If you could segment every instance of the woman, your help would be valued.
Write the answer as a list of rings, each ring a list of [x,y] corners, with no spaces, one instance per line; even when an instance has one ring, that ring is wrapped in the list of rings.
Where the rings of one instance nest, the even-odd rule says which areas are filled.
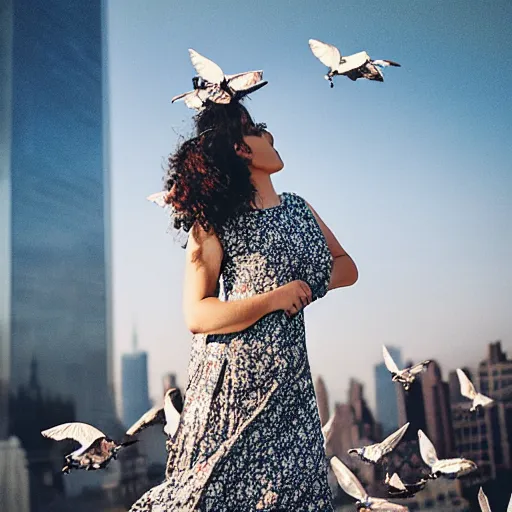
[[[292,193],[276,194],[270,176],[283,168],[283,162],[273,146],[273,138],[263,125],[255,124],[246,110],[237,100],[225,105],[208,102],[206,108],[196,116],[197,137],[185,142],[170,159],[167,181],[167,202],[172,208],[175,227],[189,231],[186,255],[184,309],[187,326],[194,335],[183,412],[176,436],[168,444],[167,481],[147,492],[133,507],[132,511],[307,511],[332,511],[321,428],[306,350],[303,309],[331,289],[354,284],[357,279],[356,266],[318,215],[302,198]]]

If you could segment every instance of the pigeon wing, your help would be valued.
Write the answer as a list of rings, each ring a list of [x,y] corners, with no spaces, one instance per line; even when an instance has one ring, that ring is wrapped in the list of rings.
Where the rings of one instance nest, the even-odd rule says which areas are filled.
[[[189,91],[185,93],[175,96],[171,99],[171,103],[173,103],[177,101],[183,100],[187,98],[189,96],[195,95],[196,91],[194,89],[193,91]]]
[[[178,428],[183,407],[183,400],[180,392],[177,388],[173,388],[168,390],[165,396],[164,402],[165,422],[164,432],[170,437],[174,436]]]
[[[397,473],[394,473],[390,479],[389,480],[388,485],[394,488],[402,491],[406,491],[407,490],[405,486],[399,477]]]
[[[192,64],[199,76],[209,83],[218,85],[222,83],[225,78],[224,73],[218,65],[212,61],[201,55],[193,49],[189,49],[189,53]]]
[[[512,512],[512,495],[511,495],[509,503],[507,507],[507,512]]]
[[[399,370],[391,356],[388,351],[386,347],[383,344],[382,348],[382,351],[385,365],[387,368],[391,373],[399,373]]]
[[[484,407],[494,402],[494,399],[493,399],[482,394],[478,393],[477,395],[479,399],[478,402],[480,405]]]
[[[459,379],[461,395],[472,400],[474,399],[477,393],[475,387],[463,371],[458,367],[456,371]]]
[[[378,498],[373,498],[373,497],[369,499],[370,503],[371,510],[375,511],[386,512],[408,512],[408,508],[402,505],[390,502],[384,499]]]
[[[372,60],[372,63],[377,66],[386,67],[391,66],[396,67],[400,67],[402,66],[398,63],[390,60],[382,59],[378,59],[376,60]]]
[[[184,102],[187,107],[191,109],[197,110],[201,110],[204,106],[204,102],[209,98],[210,93],[208,90],[201,89],[194,91],[194,94],[191,94],[184,98]]]
[[[241,73],[233,75],[226,75],[225,77],[228,83],[229,87],[235,91],[240,91],[252,86],[263,80],[263,71],[259,71],[253,71]]]
[[[148,195],[146,199],[154,203],[163,208],[170,206],[165,202],[165,198],[168,193],[168,191],[163,191]]]
[[[425,370],[429,363],[430,365],[430,360],[426,360],[422,362],[412,366],[408,370],[411,375],[416,375],[420,373]]]
[[[491,512],[491,510],[488,499],[483,490],[481,486],[478,493],[478,501],[482,512]]]
[[[314,39],[309,39],[309,45],[311,50],[315,57],[317,57],[323,64],[331,69],[335,69],[339,66],[341,59],[341,55],[338,49],[334,46]]]
[[[149,410],[144,414],[126,431],[126,435],[131,436],[135,436],[141,431],[147,428],[156,424],[160,424],[165,422],[164,409],[160,406],[155,406]]]
[[[76,422],[72,422],[59,425],[41,432],[44,437],[59,441],[61,440],[70,439],[77,441],[84,447],[90,446],[95,440],[106,437],[104,433],[92,426],[84,423]]]
[[[384,455],[392,451],[399,443],[403,437],[410,423],[406,423],[400,428],[386,438],[380,443],[380,447],[383,455]]]
[[[344,62],[337,68],[338,73],[349,76],[350,72],[353,72],[370,61],[369,55],[363,51],[343,58]]]
[[[338,457],[334,456],[330,460],[331,467],[339,484],[345,492],[357,500],[364,500],[366,493],[362,485],[356,477],[350,470]]]
[[[240,99],[254,92],[259,89],[268,84],[268,82],[266,81],[262,81],[258,83],[247,88],[235,92],[235,98]]]
[[[335,417],[333,413],[331,416],[322,428],[322,433],[324,437],[325,441],[332,427],[333,422]]]
[[[428,466],[432,467],[438,460],[437,454],[434,446],[427,436],[424,433],[421,429],[418,432],[419,443],[420,453],[423,460]]]

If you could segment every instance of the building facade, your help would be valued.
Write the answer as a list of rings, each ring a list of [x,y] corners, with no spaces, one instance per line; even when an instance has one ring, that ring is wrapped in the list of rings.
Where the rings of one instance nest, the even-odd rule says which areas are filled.
[[[442,458],[449,458],[453,453],[454,447],[452,421],[450,403],[450,392],[448,383],[444,382],[442,378],[441,370],[436,361],[432,360],[423,374],[421,378],[425,415],[426,431],[430,439],[436,448],[438,456]]]
[[[506,354],[502,351],[500,341],[489,344],[488,349],[488,356],[479,365],[475,385],[480,392],[496,400],[481,412],[469,413],[468,408],[469,401],[452,404],[452,411],[455,439],[455,445],[457,452],[475,461],[479,469],[467,482],[475,484],[482,483],[497,478],[499,473],[512,470],[512,359],[508,359]]]
[[[132,353],[122,355],[122,408],[123,412],[122,419],[126,428],[128,428],[136,422],[151,406],[148,390],[148,361],[146,352],[138,350],[137,341],[137,335],[134,329],[132,341],[134,349]]]
[[[112,353],[110,311],[110,230],[108,134],[108,98],[106,76],[104,7],[101,0],[91,0],[87,2],[11,0],[0,0],[0,424],[0,437],[17,436],[26,452],[32,489],[31,496],[43,496],[49,479],[35,472],[35,458],[29,447],[38,442],[16,431],[28,422],[27,410],[18,406],[29,384],[35,360],[42,400],[53,404],[54,416],[46,414],[44,424],[39,416],[30,436],[40,436],[40,430],[53,426],[72,409],[74,419],[91,423],[112,435],[117,434],[113,397]],[[32,501],[32,511],[45,504]],[[59,403],[66,404],[59,412],[55,409]]]
[[[315,381],[314,385],[318,408],[320,420],[322,426],[326,424],[329,419],[330,414],[327,389],[324,381],[322,377],[319,375]]]
[[[375,366],[376,405],[376,412],[377,420],[381,425],[384,434],[389,434],[394,431],[399,427],[398,416],[398,399],[396,389],[396,383],[392,381],[390,373],[383,362]],[[403,368],[400,349],[393,347],[386,347],[399,368]]]

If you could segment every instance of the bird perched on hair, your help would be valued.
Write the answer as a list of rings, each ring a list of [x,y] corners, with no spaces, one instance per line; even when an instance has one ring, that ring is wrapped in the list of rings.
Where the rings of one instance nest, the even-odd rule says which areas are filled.
[[[396,364],[384,344],[382,348],[385,366],[392,375],[392,380],[403,384],[405,390],[408,391],[408,390],[418,374],[424,371],[430,363],[430,360],[426,360],[422,362],[404,369],[399,370]]]
[[[139,432],[148,427],[160,423],[165,423],[164,432],[169,436],[173,436],[177,429],[180,414],[183,406],[179,390],[173,388],[167,392],[164,402],[164,407],[155,407],[146,413],[126,431],[126,439],[122,441],[115,441],[96,428],[88,424],[79,422],[72,422],[56,426],[41,432],[44,437],[58,441],[69,439],[80,443],[80,448],[65,456],[65,464],[61,471],[67,474],[73,469],[96,470],[106,468],[112,459],[116,459],[120,450],[137,442],[137,439],[133,439]]]
[[[419,492],[426,486],[427,480],[423,479],[413,484],[405,484],[400,478],[396,472],[390,478],[388,473],[386,473],[385,482],[384,482],[388,487],[387,491],[389,497],[396,498],[405,498],[412,497]]]
[[[477,469],[477,465],[471,460],[463,458],[441,459],[438,458],[435,448],[432,443],[422,430],[419,430],[418,433],[420,453],[422,458],[426,465],[430,467],[430,471],[429,478],[435,479],[441,476],[449,478],[457,478],[473,472]]]
[[[329,68],[329,72],[323,77],[330,82],[331,89],[334,85],[332,78],[337,75],[343,75],[354,81],[360,78],[383,82],[385,77],[379,68],[388,66],[401,67],[400,64],[390,60],[372,60],[367,52],[363,51],[355,54],[343,57],[336,46],[313,39],[309,39],[309,45],[312,53],[325,65]]]
[[[356,455],[365,462],[375,464],[381,461],[382,457],[390,452],[398,445],[405,433],[410,423],[406,423],[399,429],[384,439],[382,442],[360,448],[351,449],[347,450],[349,455]]]
[[[331,467],[340,487],[348,494],[357,500],[356,505],[358,511],[362,509],[366,510],[386,512],[407,512],[408,508],[401,505],[390,502],[384,499],[370,497],[357,478],[343,462],[338,457],[334,456],[330,460]]]
[[[171,101],[173,103],[179,100],[183,100],[188,107],[197,110],[201,110],[207,100],[217,103],[225,104],[239,100],[266,85],[268,82],[262,80],[263,74],[263,70],[244,72],[232,75],[225,75],[222,69],[214,62],[208,59],[192,49],[188,49],[192,64],[197,72],[198,76],[193,78],[193,90],[174,97]]]
[[[463,371],[459,368],[456,370],[460,385],[460,389],[461,395],[473,401],[470,410],[472,412],[485,407],[493,403],[494,400],[482,394],[477,392],[474,386],[470,380]]]

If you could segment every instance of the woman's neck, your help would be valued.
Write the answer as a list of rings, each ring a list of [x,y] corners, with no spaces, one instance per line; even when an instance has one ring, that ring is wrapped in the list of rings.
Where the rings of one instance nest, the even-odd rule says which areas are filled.
[[[253,206],[259,209],[264,208],[269,208],[280,204],[280,198],[275,190],[269,174],[267,173],[255,170],[251,170],[251,180],[256,190],[256,194],[254,204]]]

